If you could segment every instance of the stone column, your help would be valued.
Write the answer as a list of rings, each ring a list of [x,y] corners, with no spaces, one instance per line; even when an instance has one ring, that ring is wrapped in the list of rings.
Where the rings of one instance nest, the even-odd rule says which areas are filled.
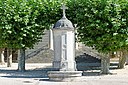
[[[51,29],[49,31],[49,47],[52,51],[53,49],[53,33]]]

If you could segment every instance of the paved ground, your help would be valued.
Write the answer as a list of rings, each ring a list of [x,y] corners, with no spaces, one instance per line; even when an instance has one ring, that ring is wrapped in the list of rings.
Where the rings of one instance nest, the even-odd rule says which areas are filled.
[[[26,64],[26,68],[28,70],[25,72],[19,72],[15,69],[17,69],[17,64],[15,64],[17,63],[13,64],[11,68],[7,68],[6,65],[0,65],[0,85],[80,85],[78,84],[83,85],[128,85],[128,71],[127,73],[128,69],[128,66],[125,67],[125,69],[115,69],[111,70],[112,75],[101,75],[97,74],[101,71],[97,70],[89,71],[85,71],[84,76],[81,77],[76,79],[71,82],[57,82],[49,81],[47,77],[47,70],[51,70],[50,68],[51,64]]]

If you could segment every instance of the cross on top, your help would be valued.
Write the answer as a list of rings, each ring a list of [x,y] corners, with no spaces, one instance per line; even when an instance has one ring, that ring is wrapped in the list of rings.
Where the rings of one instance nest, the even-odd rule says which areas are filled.
[[[63,18],[66,18],[66,15],[65,10],[69,8],[67,7],[63,4],[61,8],[62,10],[63,8]]]

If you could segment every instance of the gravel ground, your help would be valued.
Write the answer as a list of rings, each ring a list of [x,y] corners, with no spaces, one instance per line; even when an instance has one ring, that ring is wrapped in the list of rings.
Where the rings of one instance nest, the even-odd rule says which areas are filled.
[[[110,70],[112,74],[110,75],[99,75],[100,70],[95,70],[85,71],[86,74],[89,74],[87,75],[85,75],[81,77],[74,79],[74,81],[70,82],[57,82],[49,81],[47,75],[47,71],[51,70],[50,68],[52,64],[50,63],[42,63],[44,64],[38,63],[33,63],[35,64],[27,63],[26,66],[26,71],[24,72],[18,72],[17,69],[17,63],[13,63],[12,66],[13,67],[6,67],[6,65],[0,65],[0,85],[80,85],[78,84],[85,85],[128,85],[128,66],[125,66],[125,69],[114,69]]]

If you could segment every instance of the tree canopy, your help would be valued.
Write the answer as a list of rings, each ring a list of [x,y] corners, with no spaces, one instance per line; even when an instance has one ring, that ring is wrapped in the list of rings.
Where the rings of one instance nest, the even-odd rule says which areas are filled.
[[[77,8],[76,9],[77,13],[76,15],[77,19],[78,29],[79,40],[84,43],[84,44],[88,46],[93,47],[99,51],[99,52],[108,53],[111,51],[117,51],[117,50],[126,48],[128,44],[127,40],[128,38],[128,19],[127,21],[128,15],[127,9],[128,7],[128,1],[126,0],[87,0],[81,1],[83,0],[80,0],[76,1],[76,3]]]
[[[17,48],[27,47],[32,48],[35,43],[39,41],[40,37],[43,33],[44,29],[49,29],[49,26],[54,23],[62,17],[62,14],[60,8],[62,2],[66,4],[69,8],[66,12],[68,20],[69,19],[75,24],[77,24],[79,40],[88,46],[95,47],[98,51],[103,52],[115,51],[121,49],[121,48],[126,49],[128,42],[128,1],[126,0],[28,0],[0,0],[0,47],[4,47]]]
[[[49,29],[49,25],[50,26],[52,22],[53,24],[53,19],[55,15],[58,11],[57,9],[59,5],[58,6],[59,1],[55,0],[51,1],[47,0],[27,0],[0,0],[0,47],[9,48],[29,48],[33,47],[34,44],[39,41],[40,37],[45,29]]]

